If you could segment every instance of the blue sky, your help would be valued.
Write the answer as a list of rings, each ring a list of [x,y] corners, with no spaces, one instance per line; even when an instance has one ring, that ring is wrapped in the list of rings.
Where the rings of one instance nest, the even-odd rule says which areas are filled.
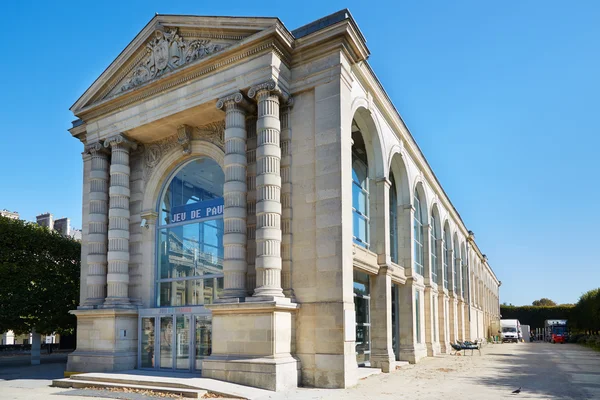
[[[546,296],[560,303],[575,302],[582,293],[600,285],[600,265],[597,254],[599,217],[597,207],[600,195],[598,155],[600,140],[598,125],[600,81],[600,2],[518,1],[495,2],[469,1],[302,1],[297,8],[284,1],[169,2],[148,0],[144,1],[60,2],[12,2],[3,6],[4,42],[0,67],[0,208],[19,211],[24,219],[33,220],[37,213],[51,211],[56,217],[69,216],[76,227],[81,227],[82,145],[66,131],[74,118],[68,109],[156,13],[257,16],[278,16],[290,30],[345,7],[349,8],[365,36],[372,54],[370,63],[408,125],[452,201],[501,280],[501,302],[527,304]]]

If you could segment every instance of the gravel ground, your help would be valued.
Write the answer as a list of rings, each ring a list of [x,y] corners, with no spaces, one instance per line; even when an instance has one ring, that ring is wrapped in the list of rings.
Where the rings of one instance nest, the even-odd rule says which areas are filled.
[[[452,356],[442,356],[424,359],[417,364],[404,367],[392,373],[375,375],[361,381],[353,388],[342,390],[297,389],[289,393],[270,395],[271,400],[347,399],[354,400],[362,399],[461,400],[484,400],[512,398],[533,399],[562,399],[583,400],[600,399],[600,353],[573,344],[557,345],[541,343],[522,343],[518,344],[485,345],[481,355]],[[513,396],[512,391],[522,386],[522,393]]]
[[[555,345],[542,343],[487,345],[482,351],[482,355],[446,356],[425,359],[415,365],[408,365],[393,373],[376,375],[362,380],[354,388],[339,390],[305,389],[301,388],[283,393],[274,393],[266,398],[272,400],[289,400],[346,399],[352,400],[377,399],[486,400],[509,398],[587,400],[600,399],[600,353],[573,344]],[[112,397],[109,391],[53,388],[48,386],[53,378],[62,377],[65,364],[52,363],[35,366],[0,367],[0,400],[61,400],[90,399],[89,394],[96,399],[106,399]],[[518,396],[510,393],[519,387],[523,390]]]

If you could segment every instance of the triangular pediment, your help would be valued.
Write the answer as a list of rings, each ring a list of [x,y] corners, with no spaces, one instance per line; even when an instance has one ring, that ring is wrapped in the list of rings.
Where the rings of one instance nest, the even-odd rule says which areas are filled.
[[[180,71],[226,53],[266,31],[272,31],[284,25],[276,18],[232,17],[212,17],[156,15],[70,109],[77,115],[83,110],[133,92]]]

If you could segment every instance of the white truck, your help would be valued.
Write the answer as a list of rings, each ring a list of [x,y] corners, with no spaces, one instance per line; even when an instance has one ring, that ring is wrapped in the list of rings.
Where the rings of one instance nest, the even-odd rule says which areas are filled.
[[[515,319],[503,319],[499,322],[501,322],[501,334],[502,342],[514,342],[518,343],[521,338],[521,326],[519,320]]]

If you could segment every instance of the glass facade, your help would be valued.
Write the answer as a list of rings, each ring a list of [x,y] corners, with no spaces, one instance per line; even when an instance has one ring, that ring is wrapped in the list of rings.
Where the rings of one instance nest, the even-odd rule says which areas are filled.
[[[417,274],[423,275],[424,270],[423,263],[424,256],[423,237],[423,228],[422,211],[420,197],[416,190],[414,196],[414,221],[413,225],[414,229],[414,269]]]
[[[370,279],[368,274],[354,270],[354,297],[355,309],[356,331],[356,356],[358,365],[367,365],[370,361],[370,355],[371,351],[370,342]]]
[[[222,269],[223,257],[223,193],[224,175],[220,167],[214,160],[207,158],[200,158],[187,163],[178,170],[168,183],[161,200],[157,230],[158,277],[157,286],[157,307],[188,306],[210,304],[219,297],[223,288],[223,273]]]

